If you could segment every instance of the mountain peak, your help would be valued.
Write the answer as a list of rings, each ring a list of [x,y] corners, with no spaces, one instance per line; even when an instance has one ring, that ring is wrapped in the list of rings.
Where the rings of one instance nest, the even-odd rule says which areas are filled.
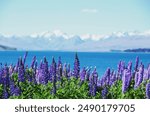
[[[81,51],[99,51],[115,49],[121,50],[131,48],[129,49],[136,48],[147,48],[149,47],[150,39],[150,31],[144,32],[116,32],[108,35],[88,34],[86,36],[76,35],[69,35],[59,30],[56,30],[52,32],[48,31],[46,31],[42,33],[36,33],[26,36],[11,36],[9,37],[1,35],[0,37],[1,43],[2,45],[9,46],[13,45],[15,47],[20,50],[61,50],[72,51],[76,50]]]

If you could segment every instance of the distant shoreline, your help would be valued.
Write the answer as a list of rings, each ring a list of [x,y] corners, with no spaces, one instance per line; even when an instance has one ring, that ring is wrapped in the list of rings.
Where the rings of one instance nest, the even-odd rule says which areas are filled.
[[[146,53],[150,53],[150,48],[139,48],[137,49],[132,49],[120,50],[109,50],[112,52],[135,52],[133,53],[139,52]]]
[[[150,48],[139,48],[137,49],[129,49],[123,51],[125,52],[149,52],[150,54]]]
[[[10,47],[2,45],[0,45],[0,51],[16,51],[18,49],[16,48]]]
[[[150,53],[150,48],[142,48],[132,49],[118,50],[112,50],[114,49],[107,51],[74,51],[60,50],[20,50],[16,48],[12,47],[4,46],[5,45],[0,45],[0,51],[33,51],[38,52],[36,51],[43,52],[48,52],[46,51],[55,52],[86,52],[84,53],[88,52],[93,53],[91,52],[96,53],[101,53],[99,52],[104,53],[105,52],[110,53],[108,52],[113,53],[125,53],[129,52],[138,53]]]

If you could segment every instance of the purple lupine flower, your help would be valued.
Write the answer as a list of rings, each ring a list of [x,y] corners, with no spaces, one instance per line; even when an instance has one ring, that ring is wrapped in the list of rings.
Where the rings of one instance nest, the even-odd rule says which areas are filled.
[[[48,67],[48,63],[46,57],[44,57],[44,61],[41,61],[39,68],[36,70],[36,82],[42,84],[47,84],[47,83],[50,79],[50,75]]]
[[[112,76],[113,80],[116,81],[117,81],[117,75],[115,71],[114,72]]]
[[[111,86],[113,82],[112,75],[113,77],[114,70],[112,70],[110,74],[110,78],[109,85]]]
[[[128,85],[128,77],[126,75],[126,70],[125,68],[124,73],[122,77],[122,93],[125,93],[127,91],[128,87],[127,83]]]
[[[128,85],[129,87],[132,80],[132,72],[130,71],[128,71]]]
[[[107,85],[106,81],[107,83],[107,79],[106,72],[105,73],[102,77],[103,81],[103,85]]]
[[[43,65],[43,61],[41,59],[39,68],[41,69]]]
[[[25,64],[28,53],[29,52],[25,52],[25,54],[23,60],[23,64]]]
[[[68,78],[70,78],[72,76],[70,66],[70,64],[68,64],[67,70],[68,74]]]
[[[102,87],[102,79],[99,78],[97,81],[97,86],[98,88]]]
[[[106,84],[105,78],[103,76],[101,79],[102,86],[103,88]]]
[[[19,61],[20,61],[19,57],[16,65],[14,69],[14,72],[17,73],[18,73]]]
[[[128,82],[130,83],[132,79],[132,62],[130,61],[128,64],[127,69],[130,76],[131,74],[131,76],[128,77]]]
[[[10,80],[10,95],[13,96],[19,96],[21,93],[20,88],[19,90],[19,86],[18,88],[12,80]]]
[[[80,68],[80,64],[79,59],[77,53],[75,55],[74,68],[73,73],[74,77],[78,78],[79,76]]]
[[[37,61],[38,60],[36,60],[34,68],[34,71],[32,76],[34,84],[35,82],[36,84],[36,74],[38,66]]]
[[[138,82],[139,78],[139,72],[136,72],[135,75],[135,84]]]
[[[136,57],[135,66],[135,71],[137,71],[138,70],[139,58],[140,57]]]
[[[113,75],[115,71],[113,69],[110,74],[111,77]]]
[[[117,69],[118,67],[117,72],[117,76],[120,77],[121,71],[121,60],[118,64]]]
[[[40,84],[39,83],[39,67],[36,71],[36,73],[35,77],[36,83]]]
[[[21,93],[21,92],[20,88],[16,86],[14,90],[14,94],[15,96],[19,96]]]
[[[20,66],[24,65],[22,59],[22,57],[20,57],[19,60],[19,66]]]
[[[110,78],[110,82],[109,85],[112,86],[117,79],[116,75],[117,74],[113,71]]]
[[[38,81],[37,82],[41,84],[46,84],[45,79],[45,73],[43,69],[39,69],[38,72],[38,78],[37,76]]]
[[[34,56],[31,63],[31,67],[33,70],[34,66],[34,65],[36,61],[36,56]]]
[[[91,73],[89,80],[89,94],[92,95],[93,95],[93,87],[94,83],[93,78]]]
[[[2,78],[3,72],[2,63],[0,63],[0,84],[2,84]]]
[[[13,65],[10,65],[9,68],[9,74],[11,77],[12,73],[13,75],[14,69]]]
[[[25,77],[23,76],[25,76],[25,72],[23,62],[22,64],[22,59],[20,59],[20,61],[18,69],[18,81],[21,82],[25,81]]]
[[[59,82],[60,78],[61,80],[62,74],[62,70],[63,72],[62,66],[61,57],[59,55],[58,62],[56,70],[56,76]]]
[[[85,78],[86,78],[87,81],[89,81],[91,68],[90,68],[88,69],[87,69]]]
[[[68,64],[64,63],[63,70],[63,76],[66,77],[67,77],[68,74],[67,69],[67,65]]]
[[[9,97],[9,95],[6,87],[4,85],[4,87],[2,95],[3,100],[4,99],[8,99]]]
[[[57,66],[57,77],[58,81],[61,80],[62,76],[63,68],[62,70],[62,65],[60,63],[58,68]],[[68,75],[67,74],[67,76],[68,76]]]
[[[96,84],[98,79],[98,74],[96,70],[96,66],[93,72],[94,84]]]
[[[142,83],[143,79],[144,69],[144,65],[141,65],[139,69],[139,73],[138,71],[139,75],[139,77],[137,82],[136,85],[137,87]]]
[[[127,70],[128,69],[130,71],[132,71],[132,63],[131,60],[128,64]]]
[[[42,68],[44,68],[47,73],[48,70],[48,62],[45,56],[44,58]]]
[[[150,79],[150,63],[147,70],[148,70],[148,79]]]
[[[110,68],[108,68],[105,73],[104,77],[102,77],[106,79],[105,80],[106,85],[109,85],[110,79]]]
[[[50,66],[49,71],[49,77],[48,81],[52,82],[52,66]]]
[[[91,96],[95,96],[96,95],[97,87],[98,73],[96,72],[96,68],[95,68],[91,75],[89,79],[89,92]]]
[[[134,81],[135,83],[134,87],[136,90],[137,86],[137,83],[139,79],[139,72],[135,72],[135,76]]]
[[[68,72],[68,79],[71,79],[69,78],[73,76],[73,70],[70,70],[70,72]]]
[[[150,83],[147,83],[146,88],[146,98],[150,99]]]
[[[97,91],[97,83],[93,85],[93,91],[92,96],[95,96]]]
[[[148,70],[146,69],[144,69],[143,80],[148,80],[149,79],[148,76]]]
[[[10,81],[9,85],[10,89],[10,94],[12,97],[13,93],[13,92],[15,88],[15,84],[12,80],[11,78]]]
[[[57,67],[60,67],[58,66],[62,65],[61,59],[60,55],[58,59],[58,63]]]
[[[2,70],[3,72],[2,73],[2,77],[3,91],[2,98],[6,99],[9,98],[8,90],[6,89],[8,89],[10,80],[9,75],[9,69],[7,65],[8,64],[5,64],[4,69]]]
[[[44,72],[45,79],[45,83],[48,83],[49,77],[48,64],[48,62],[45,56],[44,58],[43,67],[42,68]]]
[[[36,70],[38,65],[37,60],[36,60],[34,69]]]
[[[8,87],[9,85],[9,69],[6,63],[3,70],[3,71],[2,75],[3,73],[2,77],[2,81],[4,86]]]
[[[122,77],[125,67],[125,64],[122,60],[121,64],[120,75]],[[121,79],[120,77],[119,79]]]
[[[80,80],[83,82],[85,79],[86,72],[85,67],[84,67],[80,73]]]
[[[68,72],[70,72],[71,71],[70,64],[68,64],[67,71]]]
[[[101,87],[101,79],[98,79],[97,82],[97,86],[98,88]]]
[[[52,91],[54,95],[56,92],[56,81],[57,83],[56,76],[56,63],[54,57],[52,59],[52,65],[51,63],[52,69],[52,77],[53,87],[53,91]]]
[[[133,76],[131,76],[131,72],[127,69],[125,69],[122,77],[122,93],[125,93],[127,90],[130,84],[130,80],[132,79],[129,79]]]
[[[107,95],[108,91],[106,87],[105,86],[101,92],[102,98],[105,99],[107,98]]]

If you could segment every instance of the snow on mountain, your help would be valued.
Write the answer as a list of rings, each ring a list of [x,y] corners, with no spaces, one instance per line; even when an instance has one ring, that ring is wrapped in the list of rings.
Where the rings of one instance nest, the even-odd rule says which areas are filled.
[[[139,32],[135,31],[136,32],[115,32],[109,35],[92,35],[88,34],[80,36],[78,35],[69,35],[58,30],[57,30],[53,32],[51,32],[47,31],[39,34],[37,33],[25,36],[8,36],[0,35],[0,44],[3,45],[16,48],[19,50],[51,50],[70,51],[108,51],[112,49],[122,50],[130,48],[130,49],[137,48],[150,48],[150,31],[142,32],[143,33]]]

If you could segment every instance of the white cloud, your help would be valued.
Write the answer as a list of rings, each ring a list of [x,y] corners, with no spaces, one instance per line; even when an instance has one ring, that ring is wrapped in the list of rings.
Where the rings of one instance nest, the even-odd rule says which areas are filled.
[[[96,9],[82,9],[81,12],[84,13],[98,13],[98,10]]]

